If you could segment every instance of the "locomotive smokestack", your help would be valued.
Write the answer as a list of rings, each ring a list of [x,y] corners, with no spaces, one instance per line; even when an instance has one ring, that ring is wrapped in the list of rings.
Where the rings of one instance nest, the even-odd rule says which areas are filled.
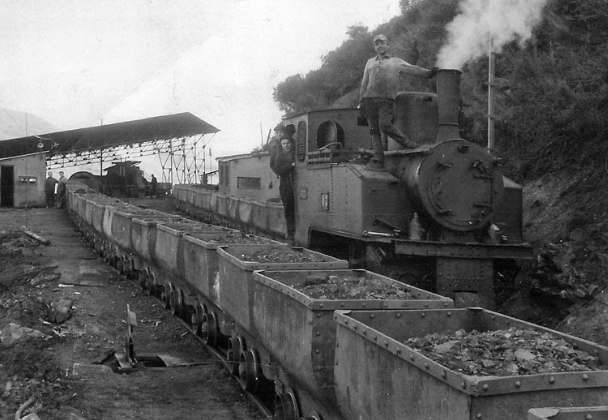
[[[460,92],[460,79],[461,73],[459,70],[445,69],[439,69],[436,74],[437,97],[438,111],[438,132],[434,143],[439,143],[443,141],[460,138],[458,116],[459,118]]]

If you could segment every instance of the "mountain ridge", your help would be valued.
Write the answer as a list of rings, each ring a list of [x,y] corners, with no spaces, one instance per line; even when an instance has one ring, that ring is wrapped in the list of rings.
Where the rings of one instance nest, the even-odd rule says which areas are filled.
[[[35,135],[37,135],[60,131],[58,128],[36,115],[29,113],[0,107],[0,141]]]

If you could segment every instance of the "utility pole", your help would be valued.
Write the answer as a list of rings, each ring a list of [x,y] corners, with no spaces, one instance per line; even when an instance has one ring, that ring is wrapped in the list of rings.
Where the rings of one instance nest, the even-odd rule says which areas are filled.
[[[489,70],[488,79],[488,135],[487,148],[490,150],[494,148],[495,141],[494,137],[495,125],[495,108],[494,104],[495,88],[495,54],[493,51],[493,43],[491,35],[489,37],[488,72]]]

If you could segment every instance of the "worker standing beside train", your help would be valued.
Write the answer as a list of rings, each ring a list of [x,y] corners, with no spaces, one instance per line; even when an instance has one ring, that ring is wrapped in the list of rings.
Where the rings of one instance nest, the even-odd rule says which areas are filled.
[[[278,124],[274,129],[274,134],[271,138],[269,142],[270,164],[270,168],[276,173],[274,166],[275,164],[275,159],[277,155],[282,151],[280,143],[281,139],[285,133],[285,128],[282,124]]]
[[[58,181],[57,188],[57,207],[61,208],[65,208],[67,204],[66,193],[68,179],[64,175],[64,171],[59,172],[60,177]]]
[[[418,145],[413,142],[397,128],[393,125],[394,101],[400,86],[400,74],[405,73],[415,76],[432,78],[435,74],[436,68],[429,70],[409,63],[399,58],[391,56],[388,51],[389,47],[388,38],[381,34],[374,37],[373,44],[377,55],[367,61],[364,71],[360,92],[359,103],[360,108],[369,125],[374,156],[370,163],[370,167],[380,168],[384,166],[384,152],[380,133],[384,133],[406,148],[414,148]]]
[[[293,139],[289,135],[284,133],[280,141],[282,150],[274,157],[273,170],[280,178],[280,193],[283,204],[287,230],[287,238],[291,245],[294,245],[295,223],[295,207],[294,184],[294,174],[295,160],[293,144]]]
[[[46,208],[53,207],[55,206],[55,189],[58,182],[52,175],[52,172],[48,172],[48,176],[45,181],[45,194]]]

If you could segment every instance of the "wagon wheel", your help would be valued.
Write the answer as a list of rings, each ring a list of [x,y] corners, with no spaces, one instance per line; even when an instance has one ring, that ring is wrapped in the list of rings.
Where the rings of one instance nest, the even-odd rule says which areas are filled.
[[[196,304],[193,311],[191,315],[191,325],[192,329],[195,334],[200,336],[202,331],[201,330],[203,321],[203,317],[206,313],[203,304]]]
[[[147,289],[146,290],[149,295],[155,295],[157,292],[158,287],[156,281],[156,274],[153,272],[149,272],[146,278]]]
[[[202,337],[204,341],[207,345],[214,346],[217,344],[218,336],[218,329],[219,331],[216,314],[212,313],[208,313],[203,316],[202,326],[201,324]]]
[[[126,262],[125,273],[126,277],[129,279],[134,279],[138,277],[138,271],[134,268],[135,266],[135,261],[132,259],[128,258],[124,261]]]
[[[166,284],[165,283],[162,287],[161,296],[161,300],[163,303],[165,309],[170,309],[171,305],[171,298],[173,290],[173,285],[170,283]]]
[[[275,400],[275,415],[274,419],[281,420],[299,420],[299,412],[295,395],[293,391],[289,390],[287,392],[276,395]]]
[[[125,265],[126,267],[125,258],[123,257],[117,257],[116,260],[116,267],[120,275],[125,275]]]
[[[233,375],[239,375],[239,371],[241,362],[241,357],[242,353],[246,351],[246,343],[245,339],[240,336],[236,336],[229,339],[228,344],[227,358],[230,366],[230,370]]]
[[[253,392],[257,390],[261,377],[261,373],[259,361],[259,358],[255,350],[251,349],[241,353],[240,362],[238,371],[241,385],[246,391]]]
[[[138,274],[138,280],[141,288],[145,290],[149,287],[148,284],[148,280],[149,276],[147,270],[143,269],[145,270],[140,270]]]
[[[173,315],[178,316],[182,313],[183,309],[183,304],[184,300],[182,291],[178,288],[174,288],[171,292],[170,299],[170,308]]]

